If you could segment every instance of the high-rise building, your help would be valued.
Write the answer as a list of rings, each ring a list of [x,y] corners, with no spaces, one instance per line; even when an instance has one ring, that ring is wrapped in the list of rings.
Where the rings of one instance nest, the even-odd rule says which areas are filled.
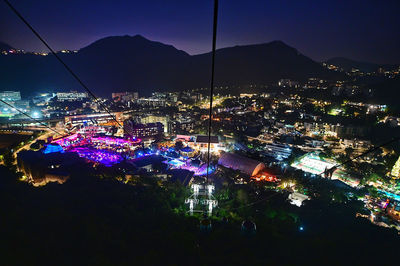
[[[164,133],[166,133],[168,132],[168,128],[169,116],[165,115],[147,115],[149,116],[145,116],[141,117],[141,123],[145,124],[150,123],[155,123],[159,122],[163,124],[164,129]]]
[[[193,131],[195,122],[192,120],[190,119],[186,119],[188,120],[170,121],[168,124],[168,133],[172,135],[179,134],[183,134],[190,133]]]
[[[21,100],[21,96],[19,91],[1,91],[0,94],[0,98],[1,100],[6,102],[9,104],[18,108],[15,104],[16,102],[20,102]],[[4,103],[2,103],[0,101],[0,112],[3,113],[11,115],[17,113],[17,110],[10,108],[11,107]]]
[[[0,99],[7,102],[13,102],[21,100],[21,95],[19,91],[1,91],[0,94]]]

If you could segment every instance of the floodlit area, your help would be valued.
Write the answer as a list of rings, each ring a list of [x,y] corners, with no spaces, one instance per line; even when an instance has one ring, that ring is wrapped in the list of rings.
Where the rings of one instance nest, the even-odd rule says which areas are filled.
[[[191,171],[197,176],[207,175],[207,164],[196,157],[188,156],[188,154],[192,154],[193,150],[187,146],[178,151],[173,147],[167,147],[160,145],[155,149],[143,148],[141,139],[137,138],[123,138],[97,135],[93,136],[86,136],[79,134],[74,134],[66,137],[54,140],[53,143],[59,145],[58,147],[63,151],[75,153],[91,162],[103,164],[108,167],[126,160],[131,160],[150,155],[158,155],[166,159],[162,162],[167,165],[169,169],[181,169]],[[208,172],[210,174],[214,172],[217,167],[210,165]],[[60,150],[52,150],[49,152],[56,152]]]
[[[326,169],[330,169],[336,165],[336,162],[332,160],[327,160],[323,159],[314,153],[309,153],[294,162],[291,166],[295,168],[299,169],[305,172],[317,175],[320,175],[324,173]]]
[[[195,159],[193,160],[189,158],[188,159],[182,158],[176,159],[167,159],[167,160],[163,162],[168,165],[170,169],[181,169],[190,171],[194,173],[194,175],[199,176],[206,175],[207,173],[207,163],[203,163],[198,160]],[[215,167],[210,165],[208,172],[210,174],[214,172],[215,171]]]
[[[332,160],[329,160],[323,159],[314,153],[309,153],[295,161],[291,166],[295,168],[299,169],[305,172],[318,175],[322,175],[325,171],[326,170],[331,168],[335,166],[336,162]]]
[[[81,157],[93,162],[101,163],[107,166],[111,166],[117,163],[122,162],[124,157],[134,157],[134,152],[142,141],[139,139],[133,139],[131,140],[114,137],[96,136],[84,136],[79,134],[76,134],[55,140],[52,143],[58,144],[67,152],[77,153]]]
[[[299,169],[307,173],[318,175],[323,175],[325,171],[331,169],[337,165],[336,161],[332,159],[326,159],[321,157],[316,153],[311,152],[301,157],[291,164],[292,167]],[[360,180],[349,175],[347,172],[340,168],[338,168],[332,173],[331,179],[337,179],[352,187],[356,187],[360,184]]]

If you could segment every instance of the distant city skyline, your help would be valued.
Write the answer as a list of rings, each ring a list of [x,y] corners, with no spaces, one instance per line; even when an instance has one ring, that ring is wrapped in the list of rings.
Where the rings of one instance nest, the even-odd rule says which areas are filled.
[[[217,43],[219,48],[241,45],[263,43],[280,40],[297,49],[302,53],[317,61],[321,61],[334,57],[346,57],[354,60],[378,63],[400,63],[400,37],[398,30],[400,23],[396,14],[400,6],[399,1],[387,1],[383,2],[350,0],[341,2],[333,1],[261,1],[251,0],[246,2],[221,0],[219,13],[218,38]],[[25,1],[11,2],[56,50],[68,49],[75,50],[82,48],[99,39],[110,36],[139,34],[150,40],[169,44],[192,55],[209,52],[211,48],[212,1],[191,2],[171,1],[132,2],[116,1],[55,1],[44,0],[35,2]],[[0,40],[16,48],[31,51],[47,51],[23,23],[1,1],[0,6]]]

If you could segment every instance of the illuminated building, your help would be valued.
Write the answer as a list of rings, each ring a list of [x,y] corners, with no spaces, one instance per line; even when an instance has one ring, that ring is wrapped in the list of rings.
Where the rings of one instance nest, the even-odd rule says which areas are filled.
[[[13,102],[21,100],[21,95],[19,91],[1,91],[0,94],[0,99],[7,102]]]
[[[193,131],[193,130],[195,123],[196,122],[191,119],[183,119],[179,121],[170,121],[168,124],[168,130],[167,130],[169,134],[173,135],[186,132],[190,132]]]
[[[280,81],[279,79],[278,86],[281,87],[291,87],[298,88],[299,86],[299,82],[290,80],[291,79],[281,79]]]
[[[136,101],[139,104],[148,106],[157,107],[157,106],[164,107],[166,106],[166,101],[165,99],[151,98],[141,98]]]
[[[65,124],[67,125],[69,124],[73,126],[80,125],[91,125],[96,124],[94,125],[100,124],[100,125],[109,123],[110,122],[115,123],[114,118],[118,120],[116,121],[121,121],[122,117],[122,113],[117,112],[112,115],[111,115],[107,113],[98,113],[83,115],[66,116],[64,119],[65,119]]]
[[[252,177],[253,180],[258,181],[276,182],[280,181],[279,180],[276,176],[272,174],[265,171],[261,171],[261,172],[253,176]]]
[[[245,98],[246,97],[251,98],[255,96],[257,96],[257,94],[247,93],[240,93],[240,98]]]
[[[389,216],[390,217],[395,220],[399,222],[400,222],[400,205],[397,203],[387,208],[387,213]]]
[[[198,135],[200,136],[196,136],[194,141],[189,141],[188,146],[192,148],[201,152],[208,152],[208,136]],[[217,153],[223,150],[222,144],[219,141],[219,140],[218,136],[211,136],[210,143],[210,152],[213,153]]]
[[[266,144],[265,146],[265,150],[262,152],[266,155],[276,158],[277,160],[281,160],[286,159],[291,155],[292,151],[292,150],[290,147],[290,146],[282,144],[273,143],[271,144]]]
[[[308,196],[297,192],[292,192],[294,193],[289,194],[288,198],[290,201],[290,203],[299,207],[302,205],[303,201],[311,199]]]
[[[395,179],[396,179],[400,178],[400,157],[399,157],[392,169],[391,173],[391,177]]]
[[[150,115],[146,116],[140,118],[141,123],[146,124],[151,123],[155,123],[159,122],[159,123],[163,124],[164,129],[164,133],[166,133],[168,132],[169,120],[169,116],[163,115]]]
[[[138,99],[139,97],[139,93],[137,92],[115,92],[117,93],[112,93],[112,98],[114,102],[125,102],[134,101]]]
[[[262,163],[258,161],[245,157],[232,153],[223,153],[219,159],[218,164],[230,169],[238,170],[243,173],[250,176],[255,176],[265,169],[265,165]]]
[[[162,136],[164,132],[164,127],[162,123],[156,122],[158,123],[139,124],[132,120],[125,120],[123,123],[124,130],[124,134],[128,136],[133,136],[139,138],[153,138]]]
[[[10,104],[11,105],[15,106],[15,103],[21,101],[21,96],[19,91],[4,91],[0,92],[0,99]],[[18,112],[7,105],[3,103],[0,103],[0,113],[7,114],[11,114],[11,115],[16,113]]]
[[[58,102],[59,101],[80,101],[85,99],[88,98],[88,93],[84,92],[80,92],[72,91],[70,92],[59,92],[56,94]]]

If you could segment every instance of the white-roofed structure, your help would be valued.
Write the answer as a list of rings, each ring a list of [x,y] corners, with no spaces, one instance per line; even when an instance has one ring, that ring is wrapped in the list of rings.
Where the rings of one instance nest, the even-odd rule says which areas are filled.
[[[221,165],[227,168],[231,168],[232,169],[241,171],[241,172],[250,176],[254,176],[264,169],[265,169],[265,165],[261,162],[245,157],[232,153],[223,153],[220,158],[218,162]]]

